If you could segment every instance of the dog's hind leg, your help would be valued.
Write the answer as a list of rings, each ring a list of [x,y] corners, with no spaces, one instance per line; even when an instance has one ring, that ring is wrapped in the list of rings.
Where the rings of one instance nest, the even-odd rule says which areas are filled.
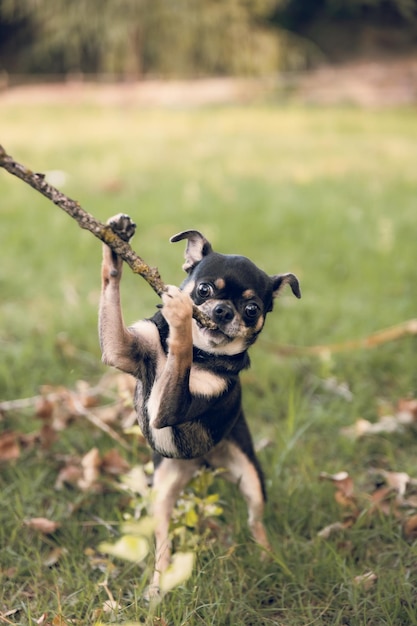
[[[237,484],[241,492],[245,499],[248,509],[248,524],[254,539],[264,549],[269,552],[271,549],[263,522],[265,499],[263,480],[259,464],[254,454],[249,456],[234,442],[230,440],[225,440],[214,449],[206,458],[210,465],[217,468],[225,468],[225,472],[224,477],[232,482]]]
[[[169,566],[171,550],[169,535],[169,525],[173,509],[180,493],[191,479],[195,472],[202,463],[198,460],[189,460],[161,458],[158,454],[155,466],[153,489],[153,515],[156,522],[155,535],[155,567],[152,585],[150,593],[157,593],[159,588],[160,574]]]

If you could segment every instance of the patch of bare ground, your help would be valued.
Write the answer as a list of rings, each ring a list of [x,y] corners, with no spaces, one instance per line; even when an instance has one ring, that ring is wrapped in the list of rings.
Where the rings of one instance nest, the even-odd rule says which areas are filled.
[[[6,87],[0,92],[0,104],[15,104],[25,102],[33,104],[62,104],[81,103],[90,104],[152,107],[156,106],[172,108],[243,103],[257,99],[274,86],[275,79],[206,78],[193,80],[146,80],[134,82],[101,83],[87,80],[71,80],[64,82],[48,84],[24,84],[16,86]]]
[[[388,60],[364,60],[332,66],[323,66],[305,75],[299,82],[297,92],[300,98],[305,102],[330,105],[332,104],[349,103],[366,107],[377,107],[405,105],[411,105],[417,103],[417,53],[406,57]]]
[[[283,74],[272,77],[251,79],[235,78],[208,78],[192,80],[147,80],[132,82],[107,82],[93,81],[88,78],[58,82],[13,85],[13,81],[4,81],[0,88],[0,105],[20,104],[25,103],[44,105],[51,104],[94,104],[104,106],[127,106],[176,108],[249,103],[272,97],[281,100],[291,99],[302,103],[324,105],[350,104],[365,107],[379,107],[412,105],[417,103],[417,53],[405,57],[387,60],[363,60],[336,65],[323,65],[311,71],[297,74]]]

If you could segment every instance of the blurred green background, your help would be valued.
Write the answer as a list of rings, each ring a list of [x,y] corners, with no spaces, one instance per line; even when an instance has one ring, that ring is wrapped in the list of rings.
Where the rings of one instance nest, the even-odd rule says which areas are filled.
[[[68,459],[80,459],[95,446],[102,454],[116,443],[79,416],[48,450],[33,444],[22,448],[18,459],[0,464],[0,622],[21,624],[48,623],[145,623],[151,626],[217,624],[239,626],[328,624],[358,626],[416,624],[417,556],[415,539],[403,533],[403,517],[378,511],[370,518],[371,494],[380,484],[372,471],[376,468],[415,475],[416,427],[351,440],[341,432],[361,417],[375,423],[381,414],[396,413],[400,398],[417,398],[417,338],[412,334],[376,347],[308,354],[303,348],[355,340],[416,317],[416,268],[417,128],[414,83],[415,5],[408,2],[252,1],[60,3],[0,0],[0,143],[18,161],[38,172],[102,221],[122,210],[139,225],[132,246],[149,264],[158,266],[165,283],[182,282],[183,244],[169,244],[169,236],[189,227],[202,231],[219,252],[245,254],[270,274],[291,271],[299,277],[303,298],[298,302],[288,288],[280,297],[251,356],[252,368],[243,375],[245,406],[266,475],[269,498],[265,519],[273,548],[272,560],[261,562],[246,530],[244,504],[231,486],[215,481],[224,514],[214,525],[191,580],[165,598],[159,609],[151,613],[142,596],[151,571],[121,562],[93,567],[98,542],[111,540],[130,504],[109,482],[102,493],[82,493],[71,487],[55,489],[56,476]],[[94,384],[110,369],[102,366],[97,333],[101,244],[58,208],[22,182],[0,170],[0,402],[36,395],[43,384],[73,387],[80,378]],[[347,470],[353,475],[363,512],[352,527],[326,542],[317,536],[324,526],[349,515],[334,500],[332,486],[319,481],[319,473]],[[159,299],[142,279],[125,269],[121,288],[126,323],[152,314]],[[0,411],[0,433],[36,433],[41,425],[33,410]],[[47,537],[31,534],[23,521],[43,515],[62,523],[57,533]],[[313,105],[303,79],[319,84],[325,74],[325,97],[338,92],[338,106]],[[103,613],[104,581],[123,607],[117,615]],[[353,579],[371,570],[379,580],[370,588],[357,587]],[[44,564],[55,547],[63,551],[54,567]],[[120,450],[133,465],[143,456]],[[337,91],[348,75],[350,91]],[[227,94],[213,97],[220,84]],[[343,60],[344,65],[315,66]],[[300,350],[283,355],[289,345]],[[407,53],[407,63],[396,55]]]

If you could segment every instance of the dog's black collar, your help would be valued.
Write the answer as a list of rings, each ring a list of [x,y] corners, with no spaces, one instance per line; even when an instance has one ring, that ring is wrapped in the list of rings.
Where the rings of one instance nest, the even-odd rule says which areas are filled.
[[[250,361],[248,353],[244,352],[236,355],[226,355],[210,353],[195,347],[193,349],[193,363],[204,365],[205,368],[224,375],[237,375],[241,370],[246,369],[250,366]]]
[[[210,353],[195,347],[193,349],[193,362],[204,366],[204,368],[223,375],[236,375],[244,369],[249,368],[250,364],[249,354],[245,351],[236,355],[223,355]],[[158,330],[163,348],[166,353],[168,352],[168,342],[169,328],[168,324],[159,310],[150,320],[155,324]]]

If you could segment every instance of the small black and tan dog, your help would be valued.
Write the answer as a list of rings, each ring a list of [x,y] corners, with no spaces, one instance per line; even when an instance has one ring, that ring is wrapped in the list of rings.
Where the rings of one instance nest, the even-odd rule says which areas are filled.
[[[102,285],[99,319],[100,339],[104,362],[134,376],[137,380],[135,404],[141,429],[154,452],[154,514],[156,521],[156,559],[153,586],[157,589],[160,573],[169,565],[170,553],[168,534],[171,513],[178,496],[198,468],[204,465],[225,470],[225,477],[237,483],[247,503],[250,528],[255,541],[268,551],[269,545],[262,520],[265,498],[265,489],[263,477],[242,408],[239,373],[249,366],[248,348],[253,344],[264,326],[266,315],[272,310],[274,299],[285,284],[289,284],[295,296],[301,297],[298,280],[292,273],[269,276],[248,259],[242,256],[220,254],[213,251],[210,244],[200,232],[191,230],[176,234],[170,241],[187,240],[184,269],[188,275],[180,288],[169,286],[162,296],[163,308],[152,317],[125,328],[121,311],[119,286],[122,273],[122,261],[105,244],[103,248]],[[127,215],[119,214],[109,220],[110,227],[127,242],[133,234],[135,226]],[[193,303],[215,322],[217,330],[209,330],[196,322],[192,315]]]

